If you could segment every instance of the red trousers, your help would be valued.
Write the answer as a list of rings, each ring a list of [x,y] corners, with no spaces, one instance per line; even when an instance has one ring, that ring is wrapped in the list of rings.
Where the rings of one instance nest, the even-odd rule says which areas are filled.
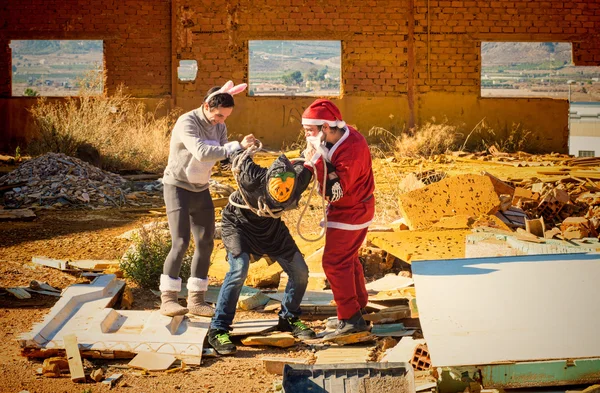
[[[358,251],[367,234],[368,228],[357,230],[346,230],[334,228],[327,228],[325,245],[322,263],[324,271],[333,293],[334,299],[337,305],[337,311],[338,319],[348,319],[362,308],[366,306],[368,299],[363,269],[358,257]]]

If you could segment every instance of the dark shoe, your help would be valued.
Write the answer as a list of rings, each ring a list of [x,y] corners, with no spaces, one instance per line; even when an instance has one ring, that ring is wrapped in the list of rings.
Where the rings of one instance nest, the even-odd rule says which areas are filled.
[[[326,321],[326,329],[336,329],[339,323],[339,321],[337,317],[329,317]],[[360,311],[363,316],[369,314],[369,312],[367,312],[366,308],[362,308]],[[365,321],[365,322],[367,326],[371,326],[371,322],[366,320]]]
[[[208,342],[215,350],[219,355],[228,355],[236,353],[237,349],[234,343],[233,344],[227,331],[214,329],[209,329],[208,336]]]
[[[369,331],[369,328],[362,316],[362,312],[358,311],[350,319],[344,320],[345,319],[339,320],[338,325],[335,331],[323,337],[323,341],[328,341],[336,338],[342,336],[354,333]]]
[[[291,332],[294,337],[301,339],[311,339],[317,337],[314,331],[302,322],[299,318],[295,317],[291,318],[285,318],[279,317],[278,330],[285,332]]]

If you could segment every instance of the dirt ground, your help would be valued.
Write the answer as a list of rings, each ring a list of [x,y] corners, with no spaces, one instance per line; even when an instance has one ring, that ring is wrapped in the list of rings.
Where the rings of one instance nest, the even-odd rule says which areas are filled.
[[[34,255],[62,259],[119,259],[130,244],[128,240],[118,239],[118,235],[157,219],[147,211],[91,210],[56,210],[38,212],[38,217],[32,222],[0,222],[0,287],[27,286],[33,279],[46,282],[55,287],[62,289],[82,279],[54,269],[32,265],[31,260]],[[94,365],[108,367],[107,374],[123,373],[124,377],[112,391],[119,392],[161,392],[166,391],[199,392],[272,392],[274,383],[281,378],[265,372],[259,357],[276,355],[311,357],[309,347],[300,344],[287,350],[262,347],[240,347],[235,357],[204,358],[202,366],[177,374],[155,373],[141,375],[139,371],[113,367],[127,364],[129,360],[115,361],[90,360]],[[41,360],[29,360],[21,356],[16,340],[19,335],[28,331],[47,314],[57,299],[39,295],[27,300],[19,301],[8,295],[0,295],[0,383],[0,392],[18,392],[25,390],[34,393],[75,392],[98,392],[107,390],[106,386],[92,383],[73,384],[68,376],[52,379],[36,375],[36,369],[41,367]],[[403,174],[417,170],[434,169],[446,171],[451,175],[463,173],[480,173],[485,170],[501,178],[525,178],[534,176],[539,168],[520,168],[483,162],[462,162],[402,165],[390,161],[376,160],[374,170],[376,178],[379,215],[377,224],[393,221],[398,213],[394,209],[397,192],[397,185]],[[158,300],[150,291],[134,288],[134,309],[148,310],[157,308]],[[239,311],[235,319],[260,318],[271,318],[275,315]],[[381,209],[379,202],[386,203],[385,198],[389,199],[388,207]],[[313,326],[322,326],[318,320]]]
[[[0,222],[0,287],[28,285],[31,280],[45,281],[57,288],[63,288],[80,280],[75,276],[50,268],[31,265],[31,256],[42,255],[54,258],[85,259],[115,259],[120,257],[129,245],[129,241],[115,238],[120,234],[155,219],[152,215],[141,213],[124,213],[117,210],[107,210],[99,212],[79,211],[52,211],[39,213],[37,220],[30,222]],[[112,391],[119,392],[157,392],[170,391],[193,392],[265,392],[273,390],[273,384],[279,377],[265,372],[262,363],[257,359],[263,356],[311,356],[306,346],[300,345],[284,350],[261,347],[240,347],[236,357],[204,358],[202,366],[181,374],[152,373],[143,376],[137,371],[109,367],[113,365],[126,365],[129,360],[115,361],[89,360],[96,366],[109,366],[108,373],[124,373],[123,379]],[[42,366],[40,360],[29,360],[21,356],[16,340],[21,333],[28,332],[36,322],[40,322],[58,298],[34,295],[31,299],[19,301],[7,295],[0,296],[0,375],[2,382],[0,392],[18,392],[26,390],[32,393],[83,392],[90,388],[92,392],[107,390],[104,385],[91,383],[83,384],[73,384],[68,376],[52,380],[35,374],[36,369]],[[156,307],[158,299],[149,290],[134,289],[134,309],[149,310]],[[239,312],[236,319],[259,318],[272,318],[273,314]]]

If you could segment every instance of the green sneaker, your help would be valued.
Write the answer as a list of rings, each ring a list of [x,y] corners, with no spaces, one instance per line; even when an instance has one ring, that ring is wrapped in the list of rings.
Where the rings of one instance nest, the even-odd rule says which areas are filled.
[[[299,318],[295,317],[289,318],[285,318],[279,317],[278,327],[278,331],[291,332],[294,337],[301,339],[311,339],[317,337],[314,331],[302,322]]]
[[[215,350],[219,355],[230,355],[236,353],[237,347],[233,344],[227,331],[214,329],[210,329],[208,333],[208,342]]]

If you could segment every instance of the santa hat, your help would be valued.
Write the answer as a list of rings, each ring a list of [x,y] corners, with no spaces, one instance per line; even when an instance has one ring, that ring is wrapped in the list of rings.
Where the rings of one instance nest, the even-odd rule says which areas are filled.
[[[302,125],[315,125],[319,126],[326,123],[331,127],[343,128],[346,124],[342,119],[342,116],[340,111],[334,103],[326,99],[317,99],[305,110],[302,116]]]

